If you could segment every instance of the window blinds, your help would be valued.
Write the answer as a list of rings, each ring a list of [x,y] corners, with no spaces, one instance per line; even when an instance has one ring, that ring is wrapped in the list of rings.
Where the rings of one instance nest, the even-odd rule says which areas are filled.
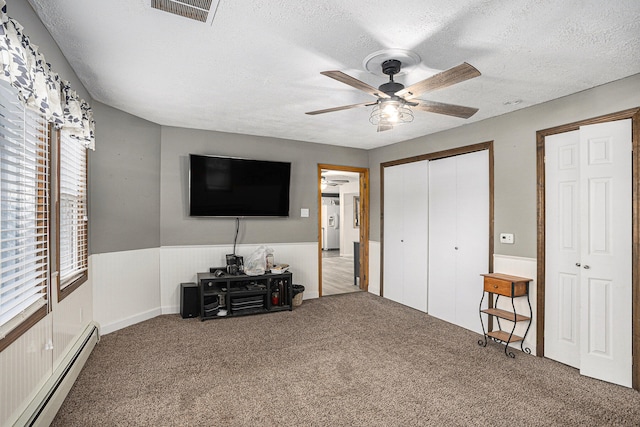
[[[46,119],[39,113],[24,107],[17,97],[17,91],[2,80],[0,84],[0,338],[36,310],[46,304],[49,275],[48,207],[49,199],[49,151]]]
[[[60,133],[60,258],[60,285],[61,289],[72,283],[88,269],[87,208],[87,147],[77,139],[70,136],[69,132],[64,129]]]

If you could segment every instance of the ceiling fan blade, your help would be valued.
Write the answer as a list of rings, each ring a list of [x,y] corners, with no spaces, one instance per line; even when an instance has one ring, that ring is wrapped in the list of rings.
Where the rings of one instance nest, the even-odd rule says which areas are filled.
[[[395,95],[409,99],[417,97],[424,93],[443,88],[456,84],[481,75],[481,73],[473,66],[465,62],[457,66],[439,73],[405,88],[395,93]]]
[[[384,98],[389,98],[389,95],[365,83],[342,72],[337,70],[335,71],[325,71],[320,73],[324,75],[346,84],[377,97]]]
[[[366,102],[368,103],[364,103],[348,105],[337,107],[326,109],[307,112],[304,114],[313,115],[314,115],[343,110],[360,107],[365,106],[369,106],[374,105],[378,102]]]
[[[424,111],[440,114],[458,117],[466,119],[474,115],[479,110],[476,108],[468,107],[450,104],[442,103],[432,101],[416,100],[420,103],[412,108],[418,109]]]

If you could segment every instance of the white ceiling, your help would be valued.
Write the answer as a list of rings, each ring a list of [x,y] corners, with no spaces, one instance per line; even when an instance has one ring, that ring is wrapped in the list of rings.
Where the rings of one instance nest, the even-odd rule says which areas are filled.
[[[405,0],[400,2],[371,0],[220,0],[213,22],[203,23],[150,8],[150,0],[29,0],[93,99],[162,125],[266,136],[361,148],[374,148],[456,127],[571,94],[640,72],[640,0]],[[372,96],[319,74],[326,70],[340,70],[377,88],[386,78],[366,72],[362,61],[373,52],[389,48],[411,50],[423,60],[413,70],[395,80],[408,85],[466,61],[483,73],[480,77],[424,95],[424,99],[479,108],[479,112],[467,120],[415,110],[415,121],[380,134],[369,122],[370,106],[313,116],[304,112],[376,100]]]

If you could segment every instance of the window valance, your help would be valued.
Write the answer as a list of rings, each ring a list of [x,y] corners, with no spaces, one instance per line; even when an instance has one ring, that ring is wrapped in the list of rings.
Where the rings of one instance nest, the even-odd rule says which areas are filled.
[[[43,55],[38,50],[38,46],[31,43],[28,36],[24,34],[22,25],[7,15],[6,0],[0,0],[0,79],[6,81],[18,90],[22,102],[44,114],[48,121],[58,128],[68,128],[71,136],[79,140],[89,147],[93,149],[95,145],[95,125],[92,109],[86,101],[79,98],[75,90],[71,88],[69,82],[61,80],[58,74],[53,71]]]

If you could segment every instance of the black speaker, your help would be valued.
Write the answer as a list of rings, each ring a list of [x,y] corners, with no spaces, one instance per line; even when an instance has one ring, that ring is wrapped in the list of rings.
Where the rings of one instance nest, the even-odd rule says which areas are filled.
[[[199,316],[199,289],[196,283],[180,283],[180,313],[183,318],[191,318]]]

